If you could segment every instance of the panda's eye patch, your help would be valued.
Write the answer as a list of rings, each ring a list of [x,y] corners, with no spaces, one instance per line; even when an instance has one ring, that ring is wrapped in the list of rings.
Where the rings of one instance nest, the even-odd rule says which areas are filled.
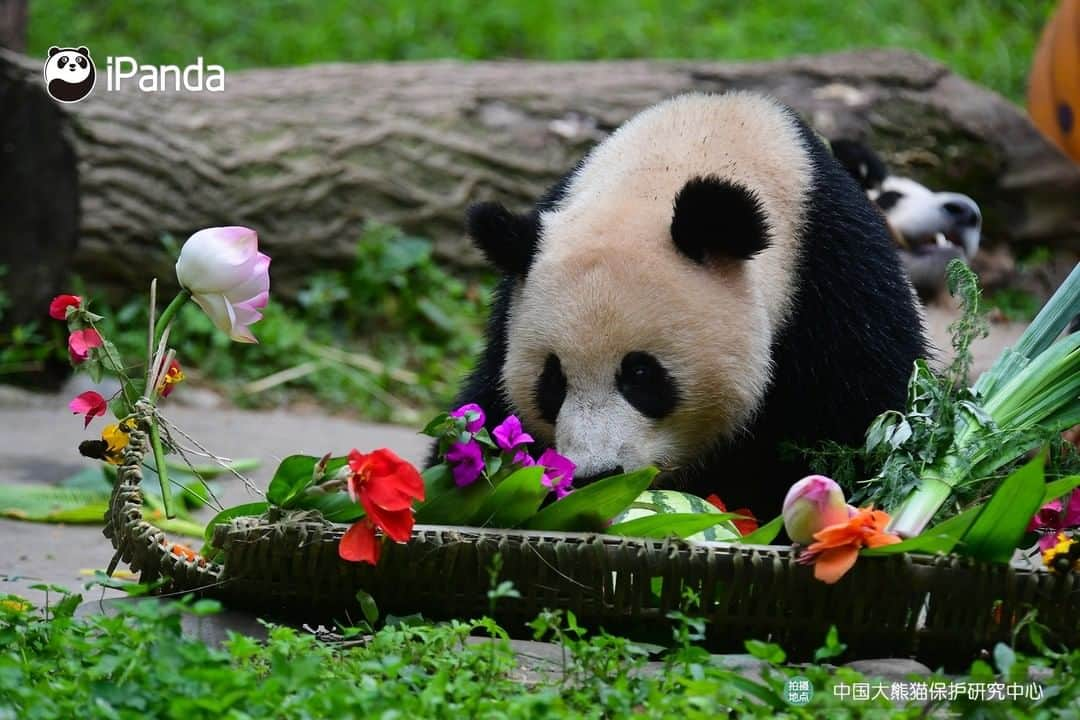
[[[565,399],[567,388],[567,380],[563,373],[559,359],[556,355],[550,354],[546,360],[536,386],[536,400],[542,418],[550,424],[555,425],[561,406]]]
[[[78,59],[77,57],[77,62],[80,67],[85,69],[87,66],[87,62],[85,58],[79,57]]]
[[[68,60],[66,56],[67,55],[61,55],[58,61],[58,65],[62,67],[63,66],[67,64]]]
[[[634,351],[625,355],[615,378],[618,390],[630,404],[645,416],[655,419],[660,419],[668,415],[673,411],[679,400],[678,389],[674,380],[654,356],[646,352]]]

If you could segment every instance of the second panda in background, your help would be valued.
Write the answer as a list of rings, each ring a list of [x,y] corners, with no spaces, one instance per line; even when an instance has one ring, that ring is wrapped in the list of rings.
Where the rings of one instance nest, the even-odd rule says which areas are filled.
[[[659,484],[703,495],[718,493],[731,507],[748,506],[761,518],[777,515],[787,487],[808,472],[804,462],[780,452],[785,442],[811,447],[825,440],[859,444],[870,421],[883,410],[902,407],[912,364],[926,350],[919,313],[884,219],[814,133],[789,109],[764,96],[737,94],[680,96],[640,113],[598,145],[528,213],[515,213],[493,202],[475,206],[468,211],[468,233],[504,277],[496,293],[484,352],[457,400],[486,408],[489,427],[515,412],[539,444],[553,447],[577,464],[577,483],[646,465],[660,466]]]
[[[945,268],[953,258],[970,263],[980,246],[982,219],[980,208],[974,200],[965,195],[952,192],[935,192],[909,178],[891,175],[884,163],[871,149],[856,141],[845,139],[831,140],[832,152],[884,214],[899,246],[902,260],[912,282],[922,299],[930,301],[945,290]]]

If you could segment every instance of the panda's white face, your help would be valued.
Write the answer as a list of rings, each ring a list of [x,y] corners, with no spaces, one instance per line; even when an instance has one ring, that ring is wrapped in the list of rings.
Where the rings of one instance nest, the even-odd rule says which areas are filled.
[[[950,192],[934,192],[912,179],[888,175],[879,188],[868,191],[868,195],[884,212],[890,225],[903,240],[908,249],[917,253],[933,252],[941,248],[959,247],[967,259],[973,258],[979,247],[981,236],[981,214],[978,205],[969,196]]]
[[[751,417],[768,379],[769,320],[761,294],[752,287],[750,276],[739,263],[704,268],[678,255],[665,228],[656,229],[664,244],[640,243],[637,252],[615,254],[596,246],[568,253],[542,252],[512,300],[503,387],[531,433],[577,463],[579,477],[588,478],[649,465],[671,470],[702,455],[721,436],[730,436]],[[559,235],[558,220],[550,217],[545,238]]]
[[[85,81],[93,71],[89,58],[75,49],[60,49],[48,59],[45,69],[45,75],[46,83],[50,83],[54,80],[59,80],[74,85]]]

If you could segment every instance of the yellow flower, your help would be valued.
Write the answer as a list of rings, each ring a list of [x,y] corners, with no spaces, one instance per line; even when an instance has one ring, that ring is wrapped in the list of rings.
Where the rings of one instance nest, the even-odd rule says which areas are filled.
[[[1080,547],[1074,539],[1068,537],[1063,533],[1058,533],[1057,538],[1057,543],[1051,548],[1042,553],[1043,564],[1052,572],[1067,572],[1071,570],[1080,569]]]
[[[174,359],[171,363],[168,369],[161,379],[157,389],[162,397],[168,397],[174,386],[184,380],[185,376],[179,363]]]
[[[0,607],[13,612],[24,612],[33,608],[33,606],[28,602],[14,596],[10,596],[0,601]]]
[[[129,434],[134,427],[134,419],[129,419],[117,424],[111,424],[102,429],[102,440],[106,445],[103,459],[110,464],[119,465],[123,462],[122,453],[129,443]]]

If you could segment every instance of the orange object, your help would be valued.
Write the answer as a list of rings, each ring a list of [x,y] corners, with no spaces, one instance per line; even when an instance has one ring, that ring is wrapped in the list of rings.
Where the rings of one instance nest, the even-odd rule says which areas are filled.
[[[1036,127],[1075,161],[1080,162],[1080,72],[1080,0],[1063,0],[1044,30],[1035,55],[1029,80],[1028,99],[1029,114]]]
[[[806,553],[806,561],[812,561],[815,567],[814,572],[816,578],[828,584],[836,583],[854,564],[860,549],[864,547],[872,548],[900,542],[900,537],[884,532],[890,520],[888,513],[871,508],[860,508],[848,521],[829,526],[814,534],[815,542],[808,547]]]

